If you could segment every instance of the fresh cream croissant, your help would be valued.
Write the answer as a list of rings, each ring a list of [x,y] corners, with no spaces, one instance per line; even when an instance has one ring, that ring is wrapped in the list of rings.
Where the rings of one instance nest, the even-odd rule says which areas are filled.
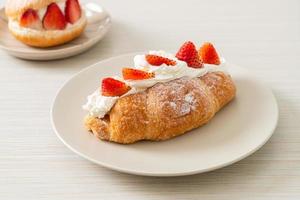
[[[6,15],[8,19],[8,27],[10,31],[15,37],[15,38],[28,45],[36,47],[50,47],[66,43],[78,37],[84,30],[87,23],[86,17],[82,10],[78,0],[8,0],[5,7]]]
[[[180,49],[176,55],[176,57],[161,51],[151,51],[145,55],[138,55],[134,58],[135,64],[135,68],[123,68],[123,78],[103,78],[101,92],[100,89],[88,97],[88,101],[84,108],[89,111],[89,115],[85,119],[85,127],[100,139],[125,144],[133,143],[142,140],[150,140],[154,141],[165,140],[181,135],[208,122],[217,112],[234,98],[236,93],[236,88],[233,81],[226,71],[224,64],[220,60],[213,46],[209,43],[205,43],[201,48],[198,54],[194,44],[190,42],[186,42]]]

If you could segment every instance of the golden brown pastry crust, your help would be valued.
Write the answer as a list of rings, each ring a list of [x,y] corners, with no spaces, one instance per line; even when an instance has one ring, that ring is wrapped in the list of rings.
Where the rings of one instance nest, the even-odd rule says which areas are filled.
[[[74,27],[70,28],[72,29],[68,29],[57,31],[50,31],[42,30],[40,31],[36,30],[33,32],[24,33],[20,33],[19,31],[14,29],[13,27],[9,25],[9,29],[12,34],[13,34],[15,38],[28,45],[36,47],[44,47],[42,48],[60,45],[68,42],[78,37],[84,30],[86,26],[87,22],[85,15],[83,15],[84,18],[82,22]],[[59,34],[56,33],[59,32]]]
[[[22,15],[26,10],[30,8],[33,9],[38,10],[42,8],[47,7],[50,3],[55,2],[60,2],[63,0],[7,0],[6,3],[5,8],[5,12],[8,18],[14,19],[18,19],[18,17]]]
[[[215,114],[220,109],[234,98],[236,91],[235,86],[230,76],[222,72],[211,72],[201,77],[192,79],[182,78],[165,83],[159,83],[143,92],[138,93],[120,98],[111,110],[109,114],[102,119],[90,116],[85,117],[85,122],[86,128],[92,132],[101,139],[125,144],[132,143],[142,140],[165,140],[183,134],[188,131],[198,127],[208,122]]]

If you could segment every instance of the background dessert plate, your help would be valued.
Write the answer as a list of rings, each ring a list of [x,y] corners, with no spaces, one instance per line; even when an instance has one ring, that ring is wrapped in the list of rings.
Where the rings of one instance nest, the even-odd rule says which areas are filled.
[[[48,60],[59,59],[68,57],[76,55],[85,51],[94,45],[103,38],[109,29],[111,24],[111,18],[109,14],[99,5],[94,3],[89,3],[83,0],[82,5],[83,9],[87,17],[88,21],[87,27],[80,37],[70,42],[63,45],[58,46],[49,48],[38,48],[30,47],[22,43],[14,38],[9,32],[7,25],[7,20],[4,12],[4,8],[0,8],[0,48],[6,51],[10,54],[17,57],[25,59],[36,60]]]
[[[229,165],[242,159],[259,149],[271,136],[276,126],[278,117],[278,109],[276,101],[271,91],[252,75],[244,69],[235,65],[228,64],[230,74],[232,75],[237,87],[237,96],[233,101],[219,112],[216,115],[209,123],[188,133],[176,138],[161,142],[154,142],[144,141],[128,145],[123,145],[101,141],[91,134],[84,128],[83,119],[86,114],[81,107],[86,101],[86,97],[94,91],[96,85],[100,85],[100,80],[105,77],[119,75],[123,66],[131,66],[133,57],[137,54],[129,54],[102,61],[80,72],[64,84],[55,98],[51,112],[51,118],[53,127],[57,135],[66,146],[76,153],[93,162],[108,168],[119,171],[134,174],[152,176],[176,176],[194,174],[214,170]]]

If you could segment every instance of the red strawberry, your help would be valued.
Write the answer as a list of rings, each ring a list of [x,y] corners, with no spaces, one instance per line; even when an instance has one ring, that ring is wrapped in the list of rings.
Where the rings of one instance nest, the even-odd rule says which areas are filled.
[[[20,26],[25,27],[36,29],[41,29],[42,27],[42,25],[38,15],[36,11],[32,9],[29,9],[25,11],[22,15],[20,19]]]
[[[189,67],[195,68],[199,68],[203,67],[203,64],[199,57],[197,50],[195,46],[192,42],[188,41],[183,44],[177,53],[176,56],[179,60],[185,61]]]
[[[148,63],[155,66],[159,66],[163,64],[175,66],[173,65],[176,65],[176,61],[172,60],[171,59],[156,55],[151,55],[149,54],[145,56]]]
[[[79,18],[80,20],[81,14],[81,10],[78,0],[67,0],[66,3],[65,11],[65,15],[66,21],[72,24],[76,22]]]
[[[47,10],[44,16],[43,21],[43,25],[46,30],[61,30],[65,29],[66,25],[66,23],[64,15],[56,3],[50,3],[52,4],[48,5]]]
[[[202,68],[203,67],[203,63],[199,57],[194,57],[196,58],[192,59],[188,62],[188,66],[194,68]]]
[[[221,63],[217,52],[214,47],[212,43],[206,42],[208,43],[204,43],[199,50],[199,55],[203,62],[208,64],[212,64],[219,65]]]
[[[111,78],[106,78],[102,80],[102,95],[105,96],[120,96],[124,94],[130,90],[130,87],[125,84],[124,82]]]
[[[136,69],[128,68],[123,68],[122,70],[123,78],[126,80],[138,80],[149,79],[154,77],[154,73],[151,73]]]

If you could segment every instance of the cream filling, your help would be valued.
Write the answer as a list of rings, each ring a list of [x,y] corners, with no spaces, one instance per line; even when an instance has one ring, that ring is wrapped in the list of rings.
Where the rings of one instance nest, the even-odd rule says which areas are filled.
[[[138,80],[124,80],[120,77],[117,76],[113,78],[124,82],[131,87],[131,90],[129,91],[121,97],[136,93],[141,92],[154,85],[157,83],[167,82],[176,79],[184,77],[192,78],[204,76],[206,74],[210,72],[215,72],[219,71],[227,73],[225,61],[223,58],[220,65],[204,64],[204,68],[194,68],[188,67],[186,63],[177,59],[174,55],[167,53],[163,51],[150,51],[149,54],[153,54],[158,55],[169,58],[176,61],[176,66],[168,66],[164,64],[160,66],[153,66],[148,63],[145,58],[145,55],[139,55],[135,56],[134,60],[135,68],[146,71],[155,73],[155,77],[150,79]],[[87,97],[87,101],[85,105],[83,105],[83,109],[89,112],[90,115],[95,117],[102,118],[107,114],[116,102],[120,97],[112,97],[102,96],[101,92],[99,87],[96,91]]]
[[[66,28],[63,30],[41,30],[33,29],[25,27],[20,26],[19,21],[11,19],[9,19],[9,23],[8,24],[10,29],[11,29],[15,32],[20,35],[42,35],[45,37],[49,36],[50,37],[56,36],[54,37],[56,37],[60,35],[65,34],[66,31],[71,31],[82,25],[86,23],[86,17],[83,11],[81,17],[81,18],[73,24],[68,23]],[[53,35],[54,34],[56,35]]]
[[[37,29],[25,27],[20,26],[19,21],[19,20],[21,16],[16,19],[9,19],[9,26],[19,34],[29,34],[27,33],[37,34],[37,32],[43,31],[43,33],[48,32],[52,32],[57,33],[60,31],[64,31],[70,29],[72,29],[72,27],[75,27],[80,24],[85,23],[86,19],[86,17],[84,12],[82,9],[82,14],[79,20],[77,21],[73,24],[67,23],[67,25],[65,29],[63,30],[47,30],[40,28],[42,29]],[[47,9],[47,5],[46,7],[42,8],[37,11],[37,13],[41,22],[42,23],[43,18],[46,13]],[[63,13],[64,13],[66,4],[66,0],[61,0],[63,1],[56,2],[56,3],[62,12]],[[42,28],[42,24],[41,25]]]

